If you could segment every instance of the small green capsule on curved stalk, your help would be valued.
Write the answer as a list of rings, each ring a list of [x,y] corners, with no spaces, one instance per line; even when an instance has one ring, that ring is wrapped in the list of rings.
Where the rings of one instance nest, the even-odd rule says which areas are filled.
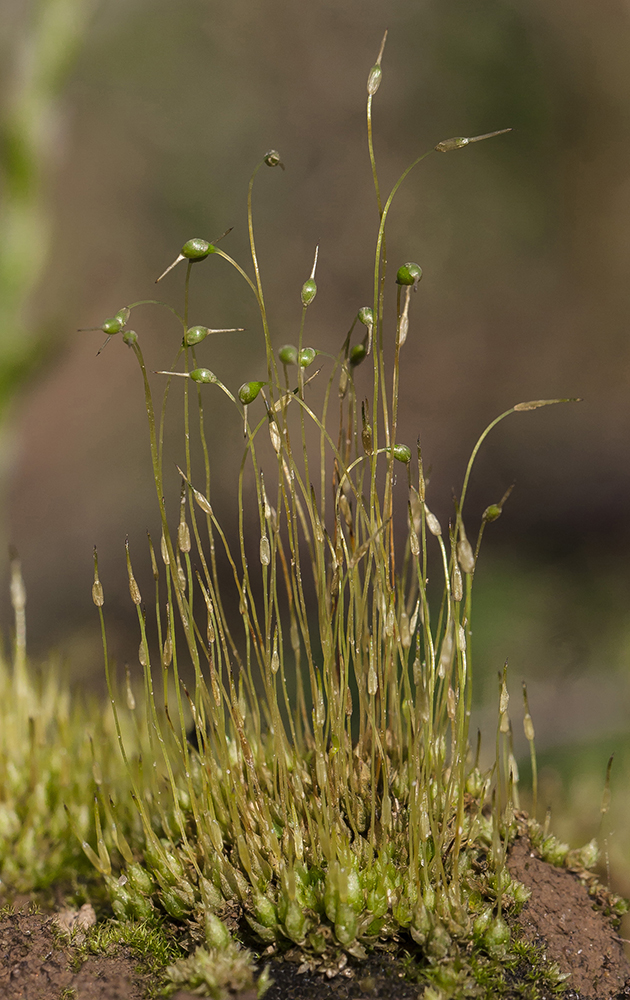
[[[260,392],[261,388],[267,384],[266,382],[258,381],[250,381],[242,384],[238,391],[238,398],[245,406],[253,402]]]
[[[367,88],[368,95],[373,96],[377,91],[380,85],[382,77],[382,68],[376,63],[371,69],[368,77]]]
[[[485,509],[482,516],[482,520],[486,522],[493,522],[501,516],[502,510],[499,505],[493,504]]]
[[[313,302],[317,292],[317,286],[315,280],[315,275],[317,264],[319,247],[317,246],[315,251],[313,267],[309,278],[304,283],[302,287],[301,296],[302,303],[305,308]]]
[[[198,262],[204,259],[210,254],[215,252],[214,245],[200,238],[192,238],[183,245],[179,254],[173,263],[156,279],[156,283],[162,280],[180,261],[185,259],[191,262]]]
[[[349,353],[349,363],[353,368],[359,365],[364,360],[367,355],[367,346],[360,342],[352,347]]]
[[[407,445],[401,444],[397,444],[393,446],[392,450],[394,458],[404,464],[408,464],[411,460],[411,450]]]
[[[126,345],[131,347],[136,344],[138,339],[137,334],[134,330],[126,330],[123,334],[123,341]]]
[[[123,328],[128,321],[130,314],[131,310],[126,306],[118,310],[114,318],[119,320]]]
[[[117,316],[106,319],[103,323],[101,329],[109,336],[117,334],[122,330],[124,323],[120,317]]]
[[[312,348],[304,348],[299,353],[299,366],[304,369],[310,366],[314,360],[318,352]]]
[[[194,346],[203,341],[211,331],[207,328],[202,326],[193,326],[188,329],[185,337],[185,341],[188,346]]]
[[[267,165],[271,167],[280,166],[282,170],[286,169],[280,158],[280,155],[278,151],[273,148],[266,153],[264,157],[264,161]]]
[[[416,285],[422,279],[422,269],[417,263],[411,262],[407,262],[398,269],[396,279],[397,284],[405,286],[406,285]]]
[[[218,382],[216,377],[208,368],[198,368],[189,373],[191,379],[198,383],[212,384]]]
[[[502,513],[504,505],[514,489],[514,484],[512,484],[505,493],[499,503],[490,505],[483,511],[482,520],[485,523],[491,523],[498,519]]]
[[[283,365],[298,365],[298,352],[295,346],[288,344],[280,348],[279,353],[279,358]]]
[[[183,245],[180,252],[184,258],[193,261],[197,261],[205,259],[209,254],[214,252],[215,248],[212,244],[200,238],[192,238]]]
[[[371,98],[376,93],[381,83],[382,75],[381,63],[388,31],[386,30],[383,37],[376,63],[372,67],[369,74],[367,84],[367,93]]]
[[[94,580],[92,590],[92,598],[96,607],[102,607],[104,603],[104,598],[102,585],[98,573],[98,566],[97,551],[95,546],[94,551]]]
[[[358,319],[368,330],[368,340],[366,352],[369,356],[371,352],[373,331],[374,327],[374,317],[373,310],[369,307],[361,307],[358,312]]]
[[[130,315],[130,309],[127,307],[123,307],[112,317],[107,318],[100,327],[90,328],[80,328],[78,332],[88,332],[100,330],[107,334],[108,338],[120,332],[124,327]]]
[[[244,328],[229,328],[213,329],[198,325],[189,328],[185,337],[185,343],[189,346],[195,346],[204,340],[208,335],[212,334],[232,332],[244,332]]]
[[[312,279],[308,279],[302,286],[301,296],[302,304],[306,307],[311,304],[315,297],[317,292],[317,287],[316,282]]]

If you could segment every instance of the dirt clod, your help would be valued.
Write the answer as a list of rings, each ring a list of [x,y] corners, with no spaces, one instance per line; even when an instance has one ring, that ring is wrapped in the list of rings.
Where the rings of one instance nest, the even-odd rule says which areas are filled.
[[[575,874],[544,862],[535,855],[527,838],[519,837],[512,846],[508,859],[509,872],[533,891],[517,919],[527,940],[543,947],[547,957],[558,963],[562,972],[571,974],[565,996],[587,1000],[610,1000],[630,994],[630,966],[624,955],[621,941],[616,934],[611,921],[595,908],[586,888]]]
[[[0,997],[4,1000],[58,1000],[62,997],[70,997],[74,1000],[142,1000],[146,980],[136,972],[137,963],[127,948],[121,948],[113,956],[89,956],[78,971],[72,968],[70,962],[74,949],[72,943],[57,932],[54,923],[55,918],[39,913],[23,911],[0,917]]]

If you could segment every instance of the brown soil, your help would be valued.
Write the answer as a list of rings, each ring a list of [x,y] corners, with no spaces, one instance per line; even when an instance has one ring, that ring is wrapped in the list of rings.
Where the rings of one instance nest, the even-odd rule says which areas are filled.
[[[517,919],[526,939],[542,946],[547,957],[557,962],[562,972],[571,973],[565,998],[582,998],[590,1000],[613,1000],[630,996],[630,967],[623,951],[622,941],[611,923],[596,906],[605,902],[592,898],[578,877],[565,869],[555,867],[541,860],[534,854],[527,837],[519,837],[512,846],[508,860],[508,867],[512,875],[534,891]]]
[[[22,911],[0,918],[0,997],[4,1000],[141,1000],[145,993],[146,979],[136,972],[137,962],[127,949],[120,948],[114,956],[90,956],[77,972],[70,966],[75,947],[57,931],[53,917]]]
[[[534,855],[526,837],[519,837],[511,849],[508,865],[512,874],[534,891],[517,919],[525,938],[542,947],[547,957],[557,962],[563,972],[571,972],[564,1000],[626,1000],[630,995],[630,966],[623,955],[622,943],[611,922],[596,907],[599,900],[593,899],[574,873],[547,864]],[[110,956],[89,956],[78,971],[71,964],[76,945],[60,933],[52,917],[23,910],[0,918],[0,999],[5,1000],[142,1000],[151,981],[137,970],[138,962],[130,950],[122,947]],[[400,965],[386,954],[373,956],[352,969],[352,976],[341,974],[329,980],[318,974],[298,973],[296,964],[286,962],[272,966],[273,984],[266,995],[266,1000],[417,1000],[423,989],[404,981]],[[173,1000],[196,1000],[190,994],[178,993]],[[233,997],[233,1000],[255,1000],[255,993]]]

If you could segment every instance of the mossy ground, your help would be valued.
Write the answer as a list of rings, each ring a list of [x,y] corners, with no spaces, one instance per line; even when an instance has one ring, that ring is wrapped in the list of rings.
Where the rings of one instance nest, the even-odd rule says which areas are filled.
[[[265,302],[254,236],[252,193],[258,170],[282,165],[276,150],[266,153],[251,175],[246,206],[253,278],[217,244],[193,237],[157,281],[185,261],[183,310],[173,309],[175,359],[169,369],[151,372],[130,319],[136,309],[165,304],[146,299],[124,306],[98,327],[108,339],[119,334],[140,371],[162,535],[158,546],[148,539],[154,587],[150,606],[142,596],[126,543],[129,594],[138,616],[140,681],[130,669],[122,698],[107,643],[105,595],[95,551],[92,595],[100,618],[111,713],[72,702],[56,675],[38,681],[26,662],[25,594],[17,560],[13,560],[12,597],[16,620],[13,662],[1,664],[0,859],[4,881],[18,888],[46,890],[65,877],[82,897],[80,851],[94,868],[115,918],[71,940],[72,977],[117,949],[143,963],[144,989],[185,990],[217,1000],[274,990],[269,976],[296,967],[290,990],[358,990],[373,995],[413,990],[427,1000],[503,997],[543,1000],[562,991],[573,968],[569,955],[556,955],[539,913],[549,879],[528,887],[528,862],[517,872],[510,859],[524,838],[543,863],[574,868],[604,908],[622,909],[587,873],[597,854],[594,844],[573,851],[520,812],[507,669],[499,673],[495,763],[484,773],[470,742],[473,584],[483,533],[501,515],[512,487],[478,517],[475,544],[466,499],[475,459],[486,437],[504,418],[568,400],[546,399],[515,404],[488,424],[474,446],[447,529],[432,514],[420,441],[414,450],[398,439],[399,385],[423,268],[409,260],[388,278],[385,228],[392,202],[409,174],[429,155],[451,154],[510,130],[446,139],[415,159],[383,199],[372,140],[372,103],[381,83],[385,37],[367,83],[367,139],[378,213],[371,306],[353,304],[351,322],[334,358],[303,343],[315,296],[318,249],[297,301],[297,343],[277,347]],[[261,326],[260,357],[246,361],[266,374],[231,391],[210,368],[212,334],[238,332],[188,324],[191,272],[213,275],[216,262],[235,268],[259,306]],[[204,430],[218,392],[229,398],[245,440],[237,491],[238,537],[229,539],[214,514],[211,498],[212,460]],[[608,966],[585,983],[593,998],[605,998],[597,989],[624,988],[626,967],[605,944],[596,953]],[[32,939],[36,919],[57,944],[42,960],[67,952],[57,930],[36,915],[6,914],[6,934]],[[174,397],[182,415],[181,467],[165,469],[164,430]],[[573,920],[587,927],[592,903],[586,891],[572,899]],[[75,984],[61,958],[56,964],[58,989],[73,991]],[[166,500],[170,473],[181,488],[175,519]],[[523,727],[535,762],[534,729],[525,692]],[[318,402],[311,383],[326,369],[328,377]],[[386,291],[396,292],[396,322],[384,305]],[[216,550],[222,550],[230,572],[220,573]],[[441,597],[429,589],[429,572],[442,588]]]

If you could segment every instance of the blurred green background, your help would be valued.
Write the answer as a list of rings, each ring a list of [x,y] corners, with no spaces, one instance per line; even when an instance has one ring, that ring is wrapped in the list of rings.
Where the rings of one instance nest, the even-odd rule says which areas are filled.
[[[511,126],[513,133],[447,156],[433,156],[408,179],[389,218],[388,253],[392,268],[409,259],[420,262],[425,276],[414,302],[403,373],[402,441],[421,439],[431,474],[429,504],[445,524],[476,434],[497,414],[518,401],[555,396],[583,396],[582,404],[514,415],[495,432],[482,451],[469,495],[467,517],[471,535],[484,508],[517,482],[502,519],[489,527],[476,581],[475,659],[479,712],[492,745],[497,670],[509,659],[517,748],[523,752],[519,690],[526,679],[543,762],[541,814],[550,802],[566,836],[587,840],[597,832],[606,761],[614,751],[613,806],[605,825],[618,885],[630,894],[629,708],[630,600],[630,418],[628,318],[630,302],[630,10],[624,0],[448,0],[325,0],[302,6],[287,0],[185,0],[3,0],[0,297],[0,406],[7,407],[0,453],[5,538],[19,549],[28,589],[29,640],[34,656],[56,646],[67,657],[74,675],[102,683],[98,631],[90,595],[93,545],[98,545],[113,647],[119,662],[136,661],[137,639],[124,566],[123,543],[128,533],[141,586],[150,588],[144,531],[158,533],[140,381],[132,355],[116,340],[96,358],[102,335],[74,331],[99,324],[127,302],[155,295],[155,279],[192,235],[211,239],[233,225],[223,247],[247,267],[246,188],[252,168],[270,146],[279,149],[287,171],[261,171],[254,196],[258,246],[274,343],[295,342],[300,315],[299,293],[319,241],[318,296],[308,315],[307,343],[336,353],[359,306],[371,302],[371,266],[377,219],[366,147],[365,83],[386,26],[389,30],[382,86],[373,104],[381,187],[387,190],[409,162],[441,139]],[[245,334],[213,338],[202,358],[230,388],[264,375],[264,353],[253,298],[223,262],[212,258],[193,272],[191,322],[248,328]],[[211,431],[216,511],[231,525],[242,438],[231,410],[218,401]],[[133,315],[151,369],[169,366],[180,335],[165,313],[148,309]],[[177,306],[182,299],[183,267],[165,278],[158,294]],[[12,616],[3,595],[0,616],[8,631]],[[173,465],[180,455],[176,441],[167,444]]]

